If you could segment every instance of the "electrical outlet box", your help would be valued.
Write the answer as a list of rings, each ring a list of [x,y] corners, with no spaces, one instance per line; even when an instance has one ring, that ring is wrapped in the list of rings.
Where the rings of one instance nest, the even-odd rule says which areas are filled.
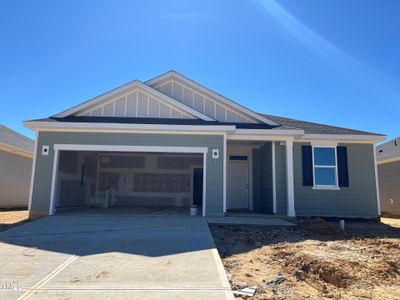
[[[43,147],[42,145],[42,152],[41,150],[42,155],[46,155],[45,156],[49,155],[49,147],[48,145],[44,145]]]
[[[212,152],[212,158],[214,159],[218,159],[219,157],[219,149],[213,149]]]

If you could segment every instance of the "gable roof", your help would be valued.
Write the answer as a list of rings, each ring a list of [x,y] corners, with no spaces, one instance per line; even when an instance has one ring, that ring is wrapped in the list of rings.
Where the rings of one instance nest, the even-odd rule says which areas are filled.
[[[113,98],[119,95],[123,95],[135,89],[140,89],[162,101],[188,114],[201,119],[208,121],[212,121],[213,119],[198,111],[187,106],[148,86],[137,80],[134,80],[117,88],[89,100],[62,112],[55,115],[52,117],[59,118],[70,116],[82,112],[86,109],[93,108],[97,105],[104,103]]]
[[[305,121],[289,118],[267,114],[261,114],[264,116],[275,121],[276,122],[281,124],[283,128],[290,129],[300,129],[304,130],[305,134],[329,134],[350,135],[367,135],[384,136],[386,135],[363,131],[346,128],[317,123]]]
[[[31,139],[5,126],[0,124],[0,149],[9,152],[19,154],[25,154],[28,156],[32,157],[34,146],[34,141]]]
[[[145,82],[146,85],[151,86],[155,88],[163,82],[166,82],[170,80],[175,80],[185,85],[201,92],[207,95],[211,98],[217,101],[222,105],[227,106],[236,110],[250,117],[259,122],[264,123],[271,125],[277,126],[279,124],[272,120],[249,109],[225,97],[202,85],[184,76],[173,70],[172,70],[156,77]]]

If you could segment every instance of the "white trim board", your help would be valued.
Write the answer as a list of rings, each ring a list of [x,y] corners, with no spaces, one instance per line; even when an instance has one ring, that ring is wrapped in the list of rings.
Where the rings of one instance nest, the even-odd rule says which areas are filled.
[[[14,147],[4,144],[0,143],[0,151],[2,151],[19,156],[32,159],[33,157],[33,156],[32,152],[26,151],[24,151],[19,148]]]
[[[28,128],[33,129],[45,131],[50,129],[51,130],[55,129],[57,131],[64,129],[86,130],[93,129],[102,131],[106,129],[121,130],[126,130],[131,132],[135,130],[143,130],[150,131],[148,130],[165,131],[182,131],[186,132],[195,131],[208,131],[212,132],[213,131],[222,132],[227,131],[232,132],[235,130],[235,126],[231,125],[216,126],[212,125],[176,125],[142,124],[114,123],[103,123],[81,122],[61,122],[25,121],[24,126]]]
[[[378,165],[385,164],[393,162],[400,161],[400,156],[392,158],[391,158],[379,160],[377,160],[377,163]]]
[[[175,147],[153,146],[135,146],[113,145],[97,145],[89,144],[91,145],[81,144],[54,144],[54,150],[82,151],[107,151],[130,152],[142,152],[165,153],[208,153],[208,147]]]
[[[338,134],[305,134],[299,138],[298,141],[302,141],[309,142],[317,140],[318,141],[325,141],[327,140],[339,142],[354,142],[371,143],[375,143],[385,141],[387,137],[386,136],[374,135],[358,135]]]
[[[34,185],[34,181],[36,165],[37,150],[38,144],[38,137],[39,135],[37,131],[35,133],[35,140],[33,157],[31,175],[30,188],[29,195],[28,210],[31,210],[32,205],[33,189]]]
[[[254,119],[260,122],[272,125],[279,125],[279,124],[253,111],[219,94],[180,74],[175,71],[171,70],[171,71],[156,77],[145,82],[145,84],[151,86],[155,86],[160,83],[168,80],[173,79],[186,85],[205,94],[221,103],[226,105],[237,110],[242,113],[249,116]]]
[[[373,147],[372,151],[373,151],[374,164],[375,180],[376,189],[377,205],[377,210],[378,216],[381,216],[381,211],[380,196],[379,181],[379,177],[377,161],[377,156],[375,144],[373,144],[372,147]]]
[[[55,211],[55,189],[59,158],[59,151],[93,151],[100,152],[98,151],[119,152],[134,152],[157,153],[198,153],[203,154],[203,199],[202,216],[206,217],[206,172],[208,148],[206,147],[172,147],[150,146],[135,146],[113,145],[95,145],[73,144],[54,144],[54,156],[51,186],[51,191],[49,209],[49,215],[53,215]]]

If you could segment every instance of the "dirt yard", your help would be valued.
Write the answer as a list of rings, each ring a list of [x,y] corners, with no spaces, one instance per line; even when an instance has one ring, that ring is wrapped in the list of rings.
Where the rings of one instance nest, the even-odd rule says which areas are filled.
[[[11,227],[22,223],[27,221],[28,219],[28,210],[3,210],[5,211],[0,211],[0,231],[6,230],[7,229]]]
[[[329,223],[319,219],[308,220],[300,223],[297,229],[264,229],[260,227],[243,227],[224,225],[214,225],[210,227],[232,286],[234,290],[254,285],[258,287],[253,299],[400,299],[400,219],[385,219],[386,223],[368,222],[347,222],[345,233],[339,231],[337,223]]]

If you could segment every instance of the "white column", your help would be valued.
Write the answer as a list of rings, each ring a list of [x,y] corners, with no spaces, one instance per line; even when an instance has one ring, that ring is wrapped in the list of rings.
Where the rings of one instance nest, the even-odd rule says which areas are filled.
[[[53,170],[52,173],[51,189],[50,202],[49,211],[49,215],[54,215],[55,211],[55,197],[56,181],[58,165],[59,150],[55,149],[54,152]]]
[[[286,141],[286,166],[287,188],[287,215],[291,217],[295,216],[294,192],[294,184],[293,163],[293,141]]]
[[[272,182],[273,200],[273,214],[275,214],[277,213],[276,194],[276,171],[275,152],[275,143],[276,142],[272,141],[272,156],[271,154],[272,160]]]
[[[375,144],[372,144],[372,149],[374,157],[375,178],[376,190],[377,208],[378,217],[379,216],[381,216],[381,211],[380,198],[379,183],[379,179],[377,161],[377,152]]]
[[[30,186],[29,199],[28,210],[30,211],[32,207],[32,201],[33,193],[34,181],[36,164],[36,160],[38,143],[38,139],[39,135],[37,130],[35,133],[35,140],[33,156],[33,160],[31,172],[31,179]]]
[[[226,213],[227,207],[226,203],[227,199],[227,157],[227,143],[226,134],[224,134],[223,149],[223,213]]]

